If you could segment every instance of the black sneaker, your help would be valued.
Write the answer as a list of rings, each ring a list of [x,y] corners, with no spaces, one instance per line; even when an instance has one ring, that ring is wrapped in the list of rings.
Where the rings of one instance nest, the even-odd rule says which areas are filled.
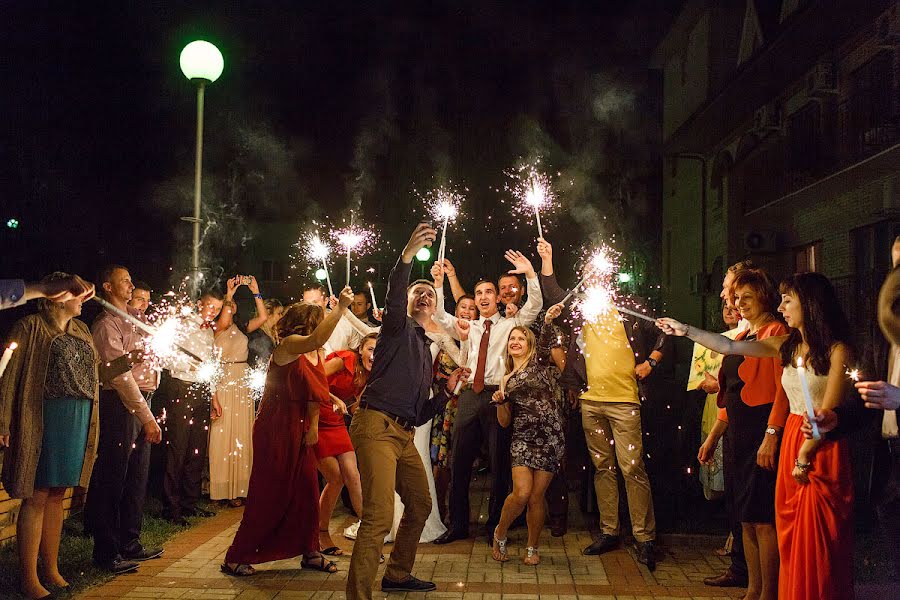
[[[136,552],[123,552],[123,558],[126,560],[139,562],[154,559],[160,557],[163,553],[163,548],[141,548]]]
[[[655,570],[656,566],[654,547],[653,541],[639,542],[635,541],[634,548],[638,562],[646,565],[651,572]]]
[[[583,555],[599,555],[618,548],[620,543],[619,537],[608,534],[601,534],[595,542],[583,550]]]
[[[384,592],[427,592],[436,590],[436,585],[432,582],[420,580],[411,575],[401,582],[395,582],[391,581],[386,578],[382,578],[381,589]]]
[[[137,570],[140,565],[136,562],[124,560],[122,557],[117,557],[111,560],[101,563],[97,563],[97,566],[107,571],[112,574],[117,575]]]

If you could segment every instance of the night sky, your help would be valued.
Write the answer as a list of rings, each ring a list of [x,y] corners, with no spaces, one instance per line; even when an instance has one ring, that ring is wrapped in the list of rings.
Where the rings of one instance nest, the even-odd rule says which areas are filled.
[[[189,253],[190,226],[177,218],[192,211],[195,95],[178,68],[178,53],[187,42],[200,37],[216,44],[225,55],[225,74],[206,91],[204,203],[222,215],[216,261],[227,263],[254,246],[245,231],[249,221],[305,222],[314,215],[340,216],[349,206],[358,206],[363,217],[408,230],[405,221],[418,217],[412,191],[451,181],[469,189],[466,231],[487,252],[499,254],[500,246],[483,233],[480,220],[490,215],[507,230],[511,220],[498,203],[504,172],[522,158],[540,156],[559,178],[563,208],[556,219],[558,230],[570,223],[587,234],[615,232],[627,247],[653,248],[657,237],[659,78],[647,70],[648,56],[681,4],[675,1],[593,2],[281,2],[99,3],[107,6],[13,1],[2,8],[4,105],[0,144],[1,276],[35,278],[57,268],[92,277],[104,262],[122,263],[158,288],[169,284],[169,266],[182,264]],[[528,243],[533,225],[525,222],[502,246]],[[4,227],[10,217],[21,222],[17,230]],[[406,238],[392,240],[397,250]]]

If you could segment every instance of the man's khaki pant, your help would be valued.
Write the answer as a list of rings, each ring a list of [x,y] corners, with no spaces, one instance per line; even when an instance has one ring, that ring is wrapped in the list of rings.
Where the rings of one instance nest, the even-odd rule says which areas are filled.
[[[351,439],[356,452],[362,487],[363,507],[361,523],[352,553],[346,591],[348,599],[371,599],[374,580],[377,572],[385,538],[393,525],[395,490],[404,504],[404,511],[384,575],[390,581],[401,582],[410,575],[415,559],[419,539],[432,507],[426,472],[414,443],[414,432],[405,430],[382,413],[368,409],[360,409],[354,414],[350,428]]]
[[[616,460],[624,478],[634,538],[639,542],[655,540],[655,520],[650,485],[643,461],[642,438],[640,407],[639,403],[581,401],[582,423],[590,455],[596,470],[594,481],[602,533],[612,535],[619,535],[619,505]]]

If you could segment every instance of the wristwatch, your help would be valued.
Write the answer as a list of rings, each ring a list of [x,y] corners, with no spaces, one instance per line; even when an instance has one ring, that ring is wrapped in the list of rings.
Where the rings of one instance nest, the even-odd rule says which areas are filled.
[[[658,361],[652,358],[648,358],[647,361],[651,368],[656,368],[658,364]]]
[[[765,434],[775,436],[779,433],[778,432],[774,427],[769,427],[765,430]]]

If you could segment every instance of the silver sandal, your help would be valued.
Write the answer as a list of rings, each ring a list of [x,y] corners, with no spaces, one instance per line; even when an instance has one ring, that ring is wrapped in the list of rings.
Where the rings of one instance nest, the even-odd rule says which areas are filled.
[[[540,557],[538,547],[527,546],[526,551],[526,556],[525,561],[532,558],[536,556],[538,557],[538,562],[530,566],[535,566],[540,563]]]
[[[494,558],[497,562],[506,562],[508,559],[508,551],[507,546],[508,538],[501,539],[497,538],[496,533],[496,527],[493,534],[493,539],[497,546],[500,554],[500,558]],[[493,559],[493,553],[492,554]]]

